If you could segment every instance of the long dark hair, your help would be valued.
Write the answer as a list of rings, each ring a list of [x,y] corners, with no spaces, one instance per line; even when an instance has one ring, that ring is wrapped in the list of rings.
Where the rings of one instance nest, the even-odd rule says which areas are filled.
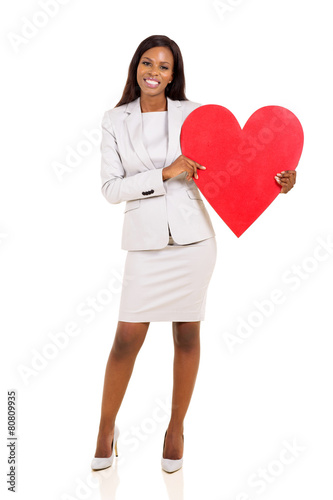
[[[167,47],[171,50],[174,59],[173,76],[171,83],[169,83],[165,89],[165,95],[174,100],[188,100],[185,94],[185,80],[183,58],[180,50],[177,44],[167,36],[161,35],[152,35],[141,42],[137,48],[133,56],[129,66],[128,75],[122,97],[115,107],[131,102],[140,96],[141,90],[137,82],[137,68],[142,55],[151,48],[159,46]]]

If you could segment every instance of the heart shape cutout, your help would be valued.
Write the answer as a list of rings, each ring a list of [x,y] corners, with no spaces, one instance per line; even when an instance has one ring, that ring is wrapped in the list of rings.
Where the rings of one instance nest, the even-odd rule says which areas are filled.
[[[213,104],[198,107],[188,115],[182,126],[180,137],[182,154],[206,167],[206,170],[198,170],[199,179],[192,178],[201,192],[213,208],[238,238],[248,229],[248,228],[267,208],[280,193],[281,187],[274,178],[276,174],[282,171],[296,169],[303,149],[304,135],[300,121],[292,112],[282,106],[266,106],[259,109],[252,114],[242,129],[234,115],[225,107]]]

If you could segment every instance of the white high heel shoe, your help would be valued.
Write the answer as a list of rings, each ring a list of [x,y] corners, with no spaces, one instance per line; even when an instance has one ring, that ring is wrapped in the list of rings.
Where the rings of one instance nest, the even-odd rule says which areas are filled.
[[[114,454],[117,458],[118,456],[117,445],[117,441],[120,433],[118,427],[115,425],[113,441],[112,440],[111,450],[112,452],[110,457],[100,458],[101,457],[96,457],[92,459],[91,466],[92,470],[101,470],[109,467],[113,465],[112,464],[114,459]]]
[[[162,469],[166,472],[170,473],[174,472],[178,470],[182,467],[183,463],[183,457],[180,459],[169,459],[163,458],[163,454],[165,443],[165,442],[167,431],[165,433],[163,446],[162,457],[161,461]],[[183,437],[183,441],[184,439],[184,435],[182,435]]]

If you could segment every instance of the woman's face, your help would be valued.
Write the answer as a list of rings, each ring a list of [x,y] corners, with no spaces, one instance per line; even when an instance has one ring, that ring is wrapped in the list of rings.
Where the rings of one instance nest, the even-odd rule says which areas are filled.
[[[173,65],[174,63],[172,51],[167,47],[153,47],[145,52],[141,57],[137,69],[137,81],[142,93],[151,96],[155,96],[165,92],[165,89],[169,82],[171,82],[173,77]]]

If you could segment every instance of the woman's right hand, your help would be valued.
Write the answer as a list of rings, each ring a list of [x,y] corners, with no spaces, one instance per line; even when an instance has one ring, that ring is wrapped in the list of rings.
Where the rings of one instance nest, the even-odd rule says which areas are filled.
[[[180,155],[172,164],[167,167],[164,167],[162,172],[163,180],[175,177],[184,172],[187,172],[186,180],[191,180],[193,176],[194,178],[198,179],[197,169],[205,169],[207,168],[183,155]]]

